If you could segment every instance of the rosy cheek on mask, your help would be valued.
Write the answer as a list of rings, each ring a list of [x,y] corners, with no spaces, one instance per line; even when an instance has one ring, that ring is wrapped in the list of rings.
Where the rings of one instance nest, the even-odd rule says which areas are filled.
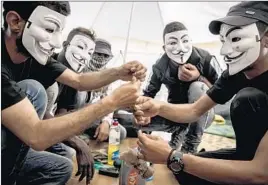
[[[47,42],[51,40],[52,36],[53,35],[49,33],[42,28],[34,25],[33,24],[31,25],[29,30],[32,37],[34,37],[37,41],[42,42]]]
[[[251,48],[255,46],[256,42],[256,40],[252,38],[245,38],[243,39],[237,43],[233,43],[232,47],[233,47],[234,50],[240,52],[244,52]]]
[[[80,56],[84,59],[86,60],[90,60],[91,58],[91,56],[87,54],[87,52],[78,48],[74,46],[74,47],[71,48],[71,52]]]
[[[166,47],[165,45],[166,51],[171,52],[173,51],[175,47],[170,45],[166,45]]]

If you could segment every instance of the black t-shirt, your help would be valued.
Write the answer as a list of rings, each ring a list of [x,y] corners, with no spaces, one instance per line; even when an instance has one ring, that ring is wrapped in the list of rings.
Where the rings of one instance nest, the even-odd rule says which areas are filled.
[[[67,109],[67,111],[70,111],[75,109],[79,107],[76,105],[80,102],[78,102],[78,97],[80,94],[77,90],[73,88],[66,85],[62,84],[59,83],[59,92],[58,96],[56,100],[57,105],[57,109]],[[52,57],[56,60],[61,63],[68,68],[72,70],[71,66],[70,66],[66,60],[65,56],[60,53],[61,54],[54,54]],[[89,92],[86,98],[84,103],[88,102],[90,96],[90,92]],[[82,72],[86,72],[85,70]]]
[[[61,92],[60,93],[57,100],[56,99],[57,104],[57,108],[60,109],[67,109],[67,111],[69,111],[80,108],[82,107],[78,105],[82,105],[82,106],[89,102],[90,98],[90,92],[79,92],[75,89],[71,87],[64,85]],[[78,101],[81,100],[82,100],[82,102]],[[85,98],[81,98],[81,96],[83,97]],[[80,97],[80,98],[78,97],[79,95]]]
[[[219,104],[223,104],[230,100],[238,91],[246,87],[253,87],[258,89],[268,94],[268,71],[267,71],[256,77],[252,79],[247,79],[245,75],[242,72],[235,75],[229,76],[229,74],[227,70],[223,72],[221,76],[211,88],[207,91],[207,95],[215,102]]]
[[[1,52],[2,53],[1,60],[1,67],[2,99],[1,110],[9,107],[17,103],[26,97],[25,93],[21,89],[18,85],[17,82],[27,79],[33,79],[39,82],[46,88],[52,85],[59,76],[65,71],[66,67],[60,63],[55,60],[51,58],[48,63],[44,66],[40,64],[34,59],[31,56],[26,62],[19,64],[14,64],[11,60],[7,51],[4,38],[4,34],[2,31],[2,42],[1,47],[2,45]]]

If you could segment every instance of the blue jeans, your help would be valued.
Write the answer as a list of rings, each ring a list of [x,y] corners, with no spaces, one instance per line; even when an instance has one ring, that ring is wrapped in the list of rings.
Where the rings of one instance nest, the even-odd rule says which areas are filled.
[[[16,183],[18,185],[22,184],[33,185],[64,185],[69,179],[71,175],[72,171],[72,162],[67,158],[44,151],[40,152],[35,151],[24,144],[14,135],[7,129],[3,125],[0,132],[5,134],[5,140],[8,141],[5,148],[2,148],[2,155],[1,153],[2,160],[1,169],[2,175],[2,184],[8,185]],[[38,82],[34,80],[24,80],[17,83],[20,87],[26,94],[28,98],[32,103],[41,120],[45,113],[46,108],[47,104],[47,99],[46,92],[43,86]]]
[[[212,124],[214,117],[214,109],[211,109],[206,113],[199,118],[196,122],[188,124],[176,124],[172,126],[171,125],[172,139],[170,145],[174,148],[179,148],[181,145],[181,151],[184,153],[196,153],[198,147],[201,142],[204,131],[207,128]],[[205,94],[208,89],[207,85],[205,83],[197,81],[192,83],[191,84],[188,91],[188,99],[189,103],[193,103],[198,100],[201,96]]]

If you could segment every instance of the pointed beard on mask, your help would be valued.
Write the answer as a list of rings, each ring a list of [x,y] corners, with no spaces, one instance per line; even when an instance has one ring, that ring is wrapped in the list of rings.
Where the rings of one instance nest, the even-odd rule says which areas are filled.
[[[104,68],[105,68],[106,64],[109,62],[110,58],[107,58],[103,56],[99,55],[93,54],[91,59],[88,65],[89,70],[92,71],[98,71]]]

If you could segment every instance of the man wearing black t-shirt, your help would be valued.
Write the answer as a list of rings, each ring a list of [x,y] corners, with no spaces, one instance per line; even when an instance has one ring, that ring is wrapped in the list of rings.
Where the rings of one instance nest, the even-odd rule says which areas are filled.
[[[77,73],[81,73],[88,64],[91,57],[95,48],[95,35],[94,31],[82,27],[78,27],[71,30],[67,37],[66,41],[63,42],[63,50],[58,54],[53,54],[52,57],[53,58],[68,68]],[[81,176],[86,173],[86,179],[88,183],[93,175],[93,170],[86,170],[89,169],[93,169],[94,163],[93,157],[91,151],[89,147],[83,140],[76,136],[65,139],[62,143],[58,143],[54,145],[47,149],[47,151],[67,157],[72,156],[74,152],[69,147],[72,147],[76,152],[76,156],[78,167],[78,175],[80,172]],[[68,107],[66,107],[68,111],[74,111],[75,98],[77,94],[77,90],[73,88],[63,84],[55,82],[54,84],[47,89],[48,105],[44,119],[52,118],[54,117],[54,113],[53,109],[65,107],[64,105],[71,105]],[[60,112],[60,114],[66,114],[67,110],[63,112]],[[63,144],[66,144],[68,147]]]
[[[155,163],[166,163],[170,170],[176,175],[177,179],[181,185],[187,185],[191,184],[198,185],[231,184],[268,184],[268,162],[267,158],[268,154],[268,125],[267,121],[268,109],[268,2],[242,2],[230,8],[226,17],[211,22],[209,26],[210,31],[214,34],[219,34],[222,44],[221,52],[228,67],[215,84],[196,102],[191,104],[175,105],[157,101],[148,98],[142,97],[138,101],[136,117],[141,124],[145,124],[148,120],[147,116],[153,116],[157,114],[177,122],[191,122],[198,119],[202,115],[218,103],[223,104],[235,96],[232,102],[230,110],[232,123],[236,136],[236,148],[230,149],[223,149],[216,151],[198,153],[197,156],[182,153],[171,149],[169,145],[162,140],[140,133],[138,143],[141,149],[141,153],[139,157]]]
[[[206,51],[202,49],[193,46],[188,30],[182,23],[176,21],[170,23],[165,26],[163,33],[164,46],[165,54],[153,65],[151,78],[149,83],[143,92],[144,92],[144,96],[154,98],[160,89],[163,83],[168,89],[168,102],[176,104],[187,103],[191,103],[195,101],[207,91],[218,78],[218,73],[221,73],[216,69],[220,69],[216,58]],[[172,132],[170,144],[172,148],[179,148],[182,144],[181,151],[184,153],[196,153],[205,129],[210,126],[214,118],[214,110],[212,109],[198,119],[195,123],[189,124],[177,124],[177,123],[158,116],[152,118],[151,125],[162,131]]]
[[[68,2],[41,1],[17,2],[8,1],[3,3],[4,13],[4,30],[2,30],[1,72],[2,94],[2,103],[1,111],[2,115],[1,140],[2,162],[2,183],[5,184],[25,184],[65,184],[71,175],[72,169],[72,163],[67,159],[48,152],[36,152],[44,150],[53,145],[88,128],[93,121],[111,112],[120,108],[133,105],[138,96],[139,81],[144,79],[146,70],[143,65],[136,61],[130,62],[117,68],[113,68],[93,73],[86,73],[79,75],[68,69],[63,65],[54,60],[49,58],[55,48],[61,47],[61,32],[65,25],[66,20],[66,16],[70,14],[70,6]],[[111,95],[92,105],[89,105],[79,111],[66,115],[46,120],[42,120],[46,108],[47,100],[45,89],[53,84],[55,80],[80,90],[89,90],[99,88],[119,79],[126,80],[132,80],[132,82],[125,84],[114,91]],[[87,175],[83,173],[81,179]],[[88,168],[87,171],[94,170]]]
[[[68,57],[69,53],[73,50],[69,48],[76,47],[82,44],[78,42],[76,35],[80,34],[82,28],[74,28],[69,34],[65,42],[63,50],[53,58],[62,63],[70,69],[78,73],[85,72],[94,72],[99,71],[105,69],[109,61],[112,59],[113,55],[111,49],[111,45],[108,41],[99,38],[95,39],[94,35],[90,34],[88,38],[84,38],[83,42],[89,42],[90,39],[95,40],[95,49],[93,55],[87,57],[87,62],[79,68],[76,66],[81,63],[77,58],[72,55]],[[62,114],[84,107],[88,103],[94,103],[106,96],[110,93],[111,89],[106,86],[99,89],[88,92],[84,91],[82,92],[68,86],[60,84],[58,98],[55,100],[56,114]],[[113,121],[113,113],[111,113],[98,120],[96,120],[94,124],[88,129],[85,132],[87,136],[94,137],[101,142],[107,140],[108,138],[110,127]],[[120,140],[125,139],[126,135],[126,129],[119,124],[120,130]],[[51,96],[51,98],[48,94],[48,99],[56,99]],[[83,51],[86,49],[83,47],[79,50]],[[78,58],[82,54],[77,53]],[[55,88],[54,85],[50,88]]]
[[[76,73],[89,72],[101,71],[112,57],[111,46],[108,42],[102,39],[96,39],[94,31],[82,27],[78,27],[71,30],[63,44],[63,50],[58,54],[54,54],[52,57]],[[91,97],[95,95],[95,89],[92,93],[84,91],[78,91],[75,89],[66,85],[55,82],[55,83],[47,89],[48,102],[55,105],[47,107],[45,119],[54,117],[54,111],[56,116],[62,114],[79,109],[86,106],[87,100],[88,99],[87,94],[93,94]],[[95,164],[89,147],[86,142],[85,142],[77,136],[74,136],[63,141],[63,143],[75,149],[78,167],[78,169],[82,169],[81,174],[85,173],[86,174],[90,172],[86,170]],[[111,113],[100,120],[95,120],[96,124],[92,124],[90,128],[84,132],[91,133],[92,138],[95,134],[97,141],[102,141],[107,140],[109,134],[110,126],[112,123],[112,113]],[[61,143],[54,145],[47,150],[50,152],[66,156],[66,153],[70,155],[70,149]],[[126,137],[126,129],[119,124],[121,139]],[[95,48],[93,55],[88,54],[89,51]],[[94,103],[100,99],[95,99]],[[91,176],[91,173],[86,176]],[[100,89],[107,89],[104,87]]]

